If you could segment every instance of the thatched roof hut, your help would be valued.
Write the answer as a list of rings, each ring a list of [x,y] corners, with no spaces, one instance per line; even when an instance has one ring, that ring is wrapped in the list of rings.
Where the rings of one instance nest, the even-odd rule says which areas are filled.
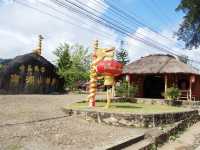
[[[33,94],[34,93],[42,93],[58,92],[62,90],[64,85],[64,80],[57,75],[55,66],[42,56],[41,57],[42,51],[42,41],[44,38],[40,35],[39,35],[37,48],[33,50],[33,53],[30,53],[23,55],[18,56],[4,64],[3,69],[1,69],[0,74],[0,93],[5,93],[5,94],[9,93],[12,94],[29,93]]]
[[[29,53],[27,54],[18,56],[13,59],[2,68],[0,75],[0,92],[3,93],[9,93],[13,94],[24,93],[43,93],[56,92],[60,91],[63,87],[63,79],[60,78],[56,73],[56,69],[54,65],[50,63],[50,62],[40,55],[36,53]]]
[[[157,74],[178,73],[189,74],[199,74],[199,71],[184,63],[180,61],[175,57],[171,55],[167,55],[158,54],[154,55],[151,55],[144,57],[125,66],[123,72],[125,74]]]
[[[19,67],[22,65],[26,65],[29,66],[27,65],[36,66],[42,66],[49,69],[45,70],[49,73],[51,73],[55,76],[57,76],[55,72],[56,70],[54,69],[56,69],[53,64],[52,64],[46,59],[42,56],[39,55],[35,53],[29,53],[27,54],[17,56],[14,58],[8,63],[6,65],[4,68],[1,76],[4,76],[8,74],[12,74],[18,71],[19,71]]]
[[[138,85],[139,88],[138,97],[159,98],[163,98],[162,93],[166,92],[167,88],[174,86],[179,88],[182,92],[186,92],[181,96],[186,99],[200,98],[200,74],[198,70],[194,68],[189,65],[182,62],[177,58],[171,55],[155,54],[156,55],[151,55],[144,57],[129,64],[124,67],[123,71],[123,75],[128,77],[130,84],[134,84]]]

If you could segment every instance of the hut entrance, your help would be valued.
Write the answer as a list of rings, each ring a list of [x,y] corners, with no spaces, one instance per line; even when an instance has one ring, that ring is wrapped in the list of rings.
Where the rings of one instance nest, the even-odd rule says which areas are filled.
[[[144,97],[147,98],[161,98],[163,97],[162,94],[164,91],[164,78],[160,77],[162,76],[149,75],[145,77],[144,82],[143,88],[144,90]]]
[[[189,80],[185,79],[182,79],[178,80],[178,88],[181,90],[188,90],[189,88]]]

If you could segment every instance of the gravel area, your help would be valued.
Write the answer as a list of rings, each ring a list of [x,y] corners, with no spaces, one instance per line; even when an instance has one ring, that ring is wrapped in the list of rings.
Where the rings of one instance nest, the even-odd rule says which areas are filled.
[[[69,95],[8,95],[0,96],[0,150],[69,150],[86,150],[100,148],[105,145],[114,143],[119,140],[128,136],[140,134],[145,131],[142,129],[135,129],[125,128],[110,126],[105,125],[87,121],[76,116],[66,116],[66,114],[62,112],[61,107],[76,101],[84,100],[88,95],[75,95],[71,94]],[[99,97],[103,97],[100,94]]]

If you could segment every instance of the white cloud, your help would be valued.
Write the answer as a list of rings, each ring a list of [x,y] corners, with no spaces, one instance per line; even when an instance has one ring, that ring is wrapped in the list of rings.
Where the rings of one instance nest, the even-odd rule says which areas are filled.
[[[37,37],[40,33],[45,37],[44,42],[44,46],[43,55],[50,60],[56,59],[52,52],[61,42],[75,43],[79,43],[84,45],[88,47],[93,45],[93,40],[99,39],[102,47],[105,46],[107,47],[116,45],[117,34],[110,29],[96,23],[90,22],[86,17],[74,14],[70,11],[66,9],[59,7],[52,3],[48,0],[16,0],[37,8],[43,11],[50,13],[55,16],[59,16],[60,18],[65,20],[65,22],[47,15],[41,13],[37,11],[30,8],[25,7],[15,2],[13,3],[7,3],[1,6],[0,13],[1,22],[0,27],[0,36],[2,39],[0,42],[0,57],[7,58],[26,53],[32,52],[32,49],[36,48],[37,42]],[[92,7],[100,12],[98,15],[102,15],[106,11],[107,7],[102,7],[95,5],[92,0],[79,0],[87,5]],[[59,10],[59,12],[51,9],[51,7]],[[98,0],[102,3],[104,3],[104,0]],[[44,4],[49,5],[49,6],[42,5]]]
[[[144,39],[148,40],[147,37],[156,42],[152,42],[155,44],[153,45],[158,45],[158,43],[159,43],[168,47],[169,48],[168,50],[173,52],[179,55],[185,55],[189,57],[189,59],[198,60],[200,60],[200,48],[195,50],[185,50],[181,48],[176,44],[180,41],[177,41],[176,37],[173,36],[173,32],[169,30],[164,30],[160,33],[163,35],[164,35],[170,39],[170,40],[167,39],[151,31],[147,28],[138,28],[137,31],[132,34],[134,36],[138,36]],[[141,57],[146,56],[151,54],[155,54],[162,53],[166,54],[168,52],[164,52],[155,48],[150,47],[140,42],[129,37],[127,37],[126,36],[125,41],[127,41],[127,48],[129,52],[129,57],[130,55],[131,60],[135,60],[140,58]]]
[[[45,38],[43,44],[44,46],[43,55],[51,61],[55,59],[55,57],[52,52],[61,42],[65,42],[73,44],[78,43],[82,44],[88,47],[92,47],[95,40],[99,38],[101,48],[102,47],[118,46],[119,42],[116,40],[119,39],[118,35],[112,30],[96,23],[89,21],[86,17],[75,14],[68,10],[57,6],[53,4],[48,0],[16,0],[30,5],[55,16],[58,16],[64,20],[65,22],[61,20],[48,16],[30,8],[28,8],[16,3],[12,3],[12,0],[2,0],[5,1],[0,7],[0,16],[1,20],[0,29],[0,57],[9,58],[19,55],[27,53],[32,52],[32,49],[36,48],[37,42],[37,35],[42,34]],[[200,51],[198,50],[188,51],[190,50],[182,50],[176,45],[177,39],[173,37],[173,32],[169,29],[165,29],[160,33],[164,35],[172,39],[171,40],[167,40],[151,31],[147,28],[141,27],[137,29],[137,31],[132,33],[133,36],[137,35],[146,40],[146,36],[153,40],[168,46],[173,49],[178,53],[185,54],[189,56],[190,58],[198,60],[200,59]],[[161,53],[160,51],[146,45],[136,40],[132,39],[128,37],[123,38],[127,43],[127,47],[131,60],[137,59],[143,56],[156,53]],[[79,0],[79,1],[96,10],[95,14],[101,16],[109,8],[103,0],[98,0],[99,2],[104,4],[105,7],[99,6],[97,2],[95,5],[93,0]],[[51,9],[51,7],[59,10],[59,12]],[[74,2],[74,0],[70,0]],[[45,6],[45,4],[49,6]],[[157,45],[156,43],[153,44]]]

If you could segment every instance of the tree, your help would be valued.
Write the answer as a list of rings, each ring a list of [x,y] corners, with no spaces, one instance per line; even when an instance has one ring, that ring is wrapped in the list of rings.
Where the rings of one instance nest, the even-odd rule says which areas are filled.
[[[65,79],[65,86],[72,90],[75,89],[77,89],[78,84],[81,82],[85,82],[89,80],[89,73],[90,59],[90,55],[88,51],[88,49],[86,49],[82,46],[77,44],[72,46],[67,45],[69,44],[64,43],[59,46],[54,53],[58,58],[57,61],[58,70],[58,74]]]
[[[185,42],[185,47],[190,49],[194,48],[198,48],[200,45],[200,1],[198,0],[182,0],[181,2],[176,9],[176,11],[178,11],[182,10],[185,14],[184,19],[180,26],[176,34],[177,35],[179,40],[181,40]]]
[[[69,71],[71,79],[71,88],[77,89],[78,84],[81,84],[81,82],[85,82],[89,80],[89,73],[90,65],[91,55],[89,53],[87,47],[86,49],[81,45],[75,44],[77,45],[71,46],[71,57],[72,65]]]
[[[128,54],[127,50],[123,48],[123,41],[121,41],[121,46],[119,47],[121,47],[119,51],[116,52],[116,56],[118,61],[123,64],[125,65],[126,64],[129,62]]]
[[[68,44],[64,43],[65,44],[60,44],[60,46],[56,49],[54,53],[58,58],[56,61],[58,69],[57,73],[59,73],[57,74],[64,78],[65,82],[65,88],[69,83],[69,78],[67,74],[69,73],[67,73],[68,69],[70,69],[72,65],[72,64],[70,56],[69,51],[70,46]]]
[[[179,56],[179,60],[184,63],[187,64],[189,63],[188,56],[184,55],[180,55],[182,56]]]
[[[66,70],[70,68],[72,64],[70,55],[69,51],[70,47],[68,44],[64,43],[65,44],[62,44],[58,47],[54,53],[59,59],[57,60],[58,70],[59,68],[61,72]]]

